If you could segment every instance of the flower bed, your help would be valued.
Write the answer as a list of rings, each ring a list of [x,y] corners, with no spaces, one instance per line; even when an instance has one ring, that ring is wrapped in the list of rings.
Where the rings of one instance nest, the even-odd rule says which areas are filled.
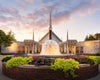
[[[98,64],[95,63],[94,60],[91,59],[87,57],[83,56],[69,56],[57,58],[49,57],[38,57],[34,56],[36,57],[23,56],[24,57],[19,56],[15,57],[16,56],[6,56],[2,58],[2,71],[5,75],[15,79],[26,80],[67,80],[65,79],[70,80],[83,80],[88,78],[91,77],[95,76],[98,72]]]
[[[72,77],[70,76],[66,77],[63,72],[64,71],[59,70],[55,71],[50,68],[50,66],[45,66],[47,65],[43,66],[28,65],[23,65],[11,68],[6,68],[6,63],[2,63],[2,70],[3,74],[11,78],[19,80],[67,80],[65,79],[70,80],[72,80]],[[75,72],[78,76],[73,79],[76,80],[83,80],[94,76],[98,74],[98,65],[96,64],[90,65],[86,64],[82,65],[80,63],[79,68],[80,69],[76,69]]]

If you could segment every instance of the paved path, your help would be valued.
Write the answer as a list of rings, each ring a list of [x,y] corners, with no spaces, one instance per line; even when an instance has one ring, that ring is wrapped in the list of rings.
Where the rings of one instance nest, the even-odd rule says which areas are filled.
[[[1,58],[4,57],[0,55],[0,80],[14,80],[12,79],[11,79],[2,74],[2,67]],[[86,80],[100,80],[100,72],[98,75],[92,78]],[[99,73],[100,71],[100,64],[99,66]],[[85,74],[84,73],[84,75],[85,75]]]
[[[2,74],[2,65],[1,60],[2,56],[0,54],[0,80],[14,80],[12,79],[11,79]]]

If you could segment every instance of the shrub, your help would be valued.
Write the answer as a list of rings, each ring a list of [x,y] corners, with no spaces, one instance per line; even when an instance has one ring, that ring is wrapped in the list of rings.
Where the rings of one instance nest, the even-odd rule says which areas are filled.
[[[20,53],[1,53],[1,55],[13,55],[18,54]]]
[[[75,60],[79,62],[81,64],[88,64],[93,65],[95,63],[94,60],[93,60],[89,58],[85,57],[83,58],[75,58]]]
[[[53,64],[54,60],[55,59],[46,58],[42,58],[40,59],[36,59],[31,62],[29,62],[29,64],[40,65],[49,65],[50,66],[52,62]]]
[[[26,58],[20,57],[15,57],[11,58],[8,62],[7,60],[7,64],[6,67],[11,68],[12,68],[19,65],[26,65],[34,59],[31,57],[24,57]]]
[[[55,59],[55,60],[54,64],[51,64],[51,69],[55,70],[59,70],[57,69],[62,70],[63,70],[63,71],[67,77],[68,76],[71,75],[72,77],[76,77],[75,73],[75,69],[79,69],[79,62],[78,62],[73,59],[64,59],[59,58]]]
[[[25,62],[26,60],[27,63],[32,62],[33,58],[31,57],[26,57],[22,59],[24,59]]]
[[[8,55],[6,56],[4,56],[1,61],[4,62],[6,62],[12,58],[12,56]]]
[[[82,55],[93,56],[99,56],[99,53],[89,54],[91,53],[82,53]]]
[[[54,63],[54,59],[47,58],[45,59],[44,60],[45,65],[49,65],[50,67],[51,63]]]
[[[100,57],[98,56],[89,56],[89,58],[95,60],[93,61],[99,64],[100,64]]]

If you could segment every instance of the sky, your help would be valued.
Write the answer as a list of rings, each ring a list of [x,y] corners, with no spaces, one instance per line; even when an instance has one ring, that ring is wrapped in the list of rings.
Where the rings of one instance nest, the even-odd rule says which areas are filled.
[[[16,40],[21,41],[25,40],[26,39],[32,39],[33,33],[33,29],[34,31],[35,41],[39,41],[48,31],[49,27],[49,16],[51,9],[52,11],[52,23],[53,31],[58,37],[64,41],[66,41],[67,36],[67,32],[68,30],[69,38],[70,39],[75,39],[78,41],[84,41],[85,37],[90,34],[94,35],[96,33],[100,33],[100,0],[0,0],[0,29],[6,32],[6,33],[10,31],[11,30],[15,35]]]

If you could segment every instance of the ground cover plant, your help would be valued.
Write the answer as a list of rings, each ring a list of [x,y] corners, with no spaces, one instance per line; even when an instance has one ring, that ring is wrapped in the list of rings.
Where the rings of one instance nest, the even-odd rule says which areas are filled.
[[[100,57],[98,56],[87,56],[91,59],[95,61],[93,62],[100,64]]]
[[[12,57],[11,59],[7,61],[6,67],[11,68],[15,67],[19,65],[26,65],[34,59],[31,57],[24,57],[26,58],[20,57]]]
[[[74,60],[75,59],[66,59],[62,58],[64,59],[58,58],[56,59],[55,60],[54,64],[51,64],[51,69],[55,70],[59,70],[57,69],[62,70],[63,70],[64,74],[67,76],[71,75],[72,77],[76,77],[78,75],[75,75],[75,69],[79,69],[79,62]]]

